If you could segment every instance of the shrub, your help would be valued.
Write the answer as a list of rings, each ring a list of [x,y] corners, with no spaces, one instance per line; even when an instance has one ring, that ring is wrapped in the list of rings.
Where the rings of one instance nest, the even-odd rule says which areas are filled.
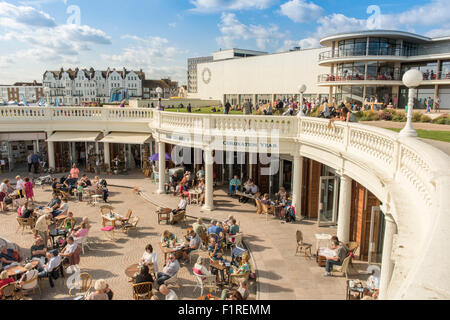
[[[393,117],[393,115],[389,112],[383,111],[379,113],[379,119],[385,121],[391,121]]]
[[[413,122],[419,122],[421,121],[422,113],[418,112],[414,112],[413,115]]]
[[[373,121],[370,117],[364,116],[360,118],[359,121],[363,122],[366,121]]]
[[[436,118],[433,120],[432,121],[433,123],[438,124],[444,125],[446,124],[450,124],[450,118],[448,118],[448,114],[447,116],[446,114],[441,116],[437,118]]]
[[[425,115],[422,115],[420,121],[421,122],[425,123],[429,123],[433,121],[432,120],[429,116]]]
[[[399,122],[406,122],[406,120],[407,120],[405,116],[401,115],[395,115],[394,117],[393,115],[392,121]]]

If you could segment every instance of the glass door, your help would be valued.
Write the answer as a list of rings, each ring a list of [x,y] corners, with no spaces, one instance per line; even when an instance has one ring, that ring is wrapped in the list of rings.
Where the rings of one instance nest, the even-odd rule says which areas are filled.
[[[369,265],[372,264],[381,264],[382,257],[382,253],[384,238],[384,229],[385,225],[384,214],[381,212],[380,207],[372,207],[371,217],[370,224],[369,247],[368,254],[368,261]]]
[[[325,177],[321,177],[320,180],[319,205],[318,223],[320,228],[321,227],[333,226],[337,225],[338,201],[338,186],[339,178],[332,176]]]

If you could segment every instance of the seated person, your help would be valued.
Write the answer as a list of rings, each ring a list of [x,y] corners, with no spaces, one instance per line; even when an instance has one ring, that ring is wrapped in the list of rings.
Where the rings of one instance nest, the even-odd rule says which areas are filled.
[[[230,300],[239,301],[244,300],[241,294],[238,290],[235,290],[231,291],[231,293],[226,289],[225,289],[222,291],[221,300]]]
[[[363,290],[363,297],[367,296],[372,298],[377,299],[379,295],[380,276],[379,272],[380,273],[379,269],[373,268],[372,272],[367,281],[366,285]]]
[[[189,237],[187,237],[187,240],[189,240],[189,247],[187,248],[182,251],[183,255],[183,257],[185,260],[189,260],[189,255],[192,251],[197,250],[199,249],[201,244],[201,240],[198,234],[196,234],[194,230],[191,230],[189,234]]]
[[[7,285],[15,282],[13,277],[9,277],[8,275],[8,271],[6,270],[0,273],[0,288]],[[2,298],[1,293],[0,291],[0,299]]]
[[[33,216],[34,214],[34,210],[33,210],[29,207],[29,203],[27,200],[24,205],[18,208],[18,213],[19,217],[23,219],[27,219]]]
[[[250,258],[248,253],[244,253],[242,257],[241,261],[238,268],[237,269],[234,265],[230,270],[231,275],[232,274],[239,275],[243,275],[251,272],[251,268],[249,262]]]
[[[165,285],[161,285],[159,289],[159,291],[164,297],[165,295],[165,300],[178,300],[178,297],[174,291],[170,289]]]
[[[85,237],[89,234],[89,224],[87,221],[83,220],[80,227],[76,228],[73,229],[71,235],[78,244],[80,244]]]
[[[57,193],[53,193],[52,198],[52,199],[48,205],[47,203],[47,208],[51,210],[53,212],[60,207],[61,201],[61,199],[59,198]]]
[[[237,175],[235,175],[233,179],[230,181],[229,188],[229,196],[233,196],[239,189],[241,186],[241,181],[239,180]]]
[[[219,235],[221,231],[222,232],[223,232],[223,228],[219,225],[221,224],[213,220],[211,223],[211,226],[207,229],[208,234],[214,234]]]
[[[141,260],[146,266],[153,265],[153,270],[156,274],[158,271],[158,264],[157,253],[155,252],[153,252],[153,248],[150,244],[146,246],[145,251],[141,259]]]
[[[69,263],[69,265],[78,265],[80,261],[79,253],[80,253],[81,248],[79,249],[78,245],[74,240],[73,236],[69,236],[67,240],[67,244],[59,254],[63,259],[67,259]]]
[[[180,268],[180,265],[174,254],[169,254],[168,259],[162,271],[157,273],[157,282],[160,287],[167,280],[171,278],[175,275],[176,275]]]
[[[64,189],[64,185],[60,183],[58,183],[58,179],[56,178],[54,178],[52,184],[52,188],[54,192],[57,190],[62,190]]]
[[[31,259],[34,261],[39,261],[39,267],[43,267],[45,263],[46,253],[47,255],[47,249],[44,245],[43,239],[39,237],[35,239],[35,244],[30,248],[31,254]]]
[[[269,214],[275,214],[275,209],[274,205],[275,205],[270,199],[270,198],[269,194],[264,194],[264,195],[261,199],[261,203],[267,206],[267,207]]]
[[[176,192],[176,191],[178,183],[178,179],[176,175],[174,174],[169,177],[169,182],[170,183],[166,184],[166,194],[168,194],[170,192],[171,188],[174,190],[174,195]]]
[[[233,218],[231,221],[231,226],[229,228],[229,234],[232,235],[237,235],[235,234],[239,233],[239,227],[236,223],[238,222]]]
[[[80,180],[81,183],[84,189],[85,188],[92,186],[92,184],[90,180],[85,173]]]
[[[205,264],[205,258],[200,256],[199,256],[196,263],[193,268],[193,270],[194,274],[202,276],[210,276],[211,274],[211,273],[208,269]],[[203,277],[202,280],[204,280],[207,278]]]
[[[17,252],[16,253],[13,249],[9,249],[5,246],[1,248],[0,255],[0,261],[3,265],[3,267],[8,267],[16,265],[20,262],[20,257]]]
[[[249,296],[249,292],[247,286],[247,280],[241,280],[240,283],[239,287],[236,291],[240,294],[242,299],[239,300],[247,300]],[[230,299],[231,295],[232,296],[234,292],[233,290],[231,293],[226,289],[225,288],[222,292],[221,300],[225,300]]]
[[[96,188],[96,192],[99,194],[103,194],[103,199],[105,203],[108,203],[109,192],[107,186],[108,185],[106,180],[104,179],[100,179],[97,175],[92,182],[92,186]]]
[[[348,255],[347,251],[343,245],[337,240],[334,240],[331,249],[335,251],[336,253],[335,257],[327,258],[325,269],[326,269],[326,274],[325,272],[324,276],[331,276],[331,273],[334,265],[341,266],[342,266],[343,262]]]
[[[163,246],[168,246],[172,243],[177,241],[176,236],[172,233],[171,232],[166,230],[167,231],[164,231],[161,237],[161,242]]]
[[[205,172],[204,167],[200,167],[202,168],[197,172],[197,178],[200,180],[205,178]]]
[[[70,230],[74,229],[76,224],[76,220],[73,216],[73,212],[69,212],[67,217],[64,221],[63,226],[64,224],[64,230]]]
[[[65,188],[71,195],[73,194],[73,190],[77,188],[77,185],[78,179],[73,177],[70,174],[66,180],[65,180],[63,184],[64,184]]]
[[[215,261],[223,260],[223,253],[220,245],[217,243],[215,238],[211,236],[208,247],[208,255],[209,253],[210,260]]]
[[[136,277],[135,284],[145,283],[150,282],[148,283],[153,283],[154,280],[152,276],[149,272],[149,267],[146,265],[145,265],[140,268],[140,272]]]
[[[87,297],[86,300],[110,300],[108,294],[107,295],[108,286],[107,282],[103,279],[100,279],[94,282],[94,289],[95,291],[90,293]]]
[[[198,218],[196,222],[193,224],[193,228],[194,232],[200,236],[201,238],[204,235],[206,235],[206,229],[205,224],[204,224],[202,219],[200,218]]]
[[[38,278],[49,278],[51,287],[54,287],[52,276],[54,276],[54,270],[60,266],[62,260],[57,250],[54,250],[50,252],[46,252],[48,253],[46,255],[48,263],[43,265],[45,266],[39,268]]]
[[[175,209],[171,212],[175,215],[180,212],[185,211],[187,206],[187,202],[185,196],[183,195],[180,196],[180,201],[178,205],[177,209]]]
[[[23,274],[18,283],[19,287],[24,290],[34,289],[32,287],[30,288],[24,283],[33,279],[38,275],[38,271],[35,269],[33,269],[33,265],[30,263],[29,263],[25,265],[26,273]]]
[[[63,215],[63,216],[67,214],[69,209],[68,201],[67,199],[63,199],[61,204],[60,205],[57,209],[53,211],[53,218],[55,218],[59,216],[59,215]]]
[[[283,187],[281,187],[279,191],[276,195],[276,201],[280,203],[287,197],[287,193],[285,188]]]

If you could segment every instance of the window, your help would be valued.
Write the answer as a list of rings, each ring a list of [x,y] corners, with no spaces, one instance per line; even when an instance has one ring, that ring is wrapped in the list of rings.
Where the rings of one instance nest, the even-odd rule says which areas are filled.
[[[338,55],[341,56],[347,56],[366,55],[366,51],[367,39],[365,38],[361,38],[359,39],[351,39],[340,41],[338,43],[338,51],[339,49]]]
[[[383,55],[400,55],[400,48],[398,47],[395,39],[377,38],[370,38],[369,41],[369,55],[376,55],[374,56]]]

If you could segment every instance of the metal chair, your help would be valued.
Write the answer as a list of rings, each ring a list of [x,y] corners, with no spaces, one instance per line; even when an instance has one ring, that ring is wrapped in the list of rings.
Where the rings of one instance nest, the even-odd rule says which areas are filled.
[[[197,284],[195,288],[194,287],[194,291],[195,293],[196,289],[200,289],[200,296],[203,296],[204,290],[206,288],[214,290],[214,292],[217,292],[217,284],[216,275],[208,275],[210,276],[202,275],[198,275],[194,273],[194,275],[197,281]]]
[[[180,287],[178,275],[178,271],[174,276],[165,281],[164,285],[165,284],[167,286],[171,285],[175,285],[179,287]]]
[[[69,291],[69,295],[72,296],[84,296],[86,297],[89,293],[92,287],[93,280],[91,276],[87,273],[81,273],[80,276],[79,288],[71,288]],[[76,289],[78,292],[74,294],[73,293]]]
[[[302,252],[303,251],[306,258],[309,251],[309,257],[313,256],[311,252],[312,244],[308,244],[303,242],[303,235],[301,231],[299,229],[296,234],[297,245],[295,255]]]

